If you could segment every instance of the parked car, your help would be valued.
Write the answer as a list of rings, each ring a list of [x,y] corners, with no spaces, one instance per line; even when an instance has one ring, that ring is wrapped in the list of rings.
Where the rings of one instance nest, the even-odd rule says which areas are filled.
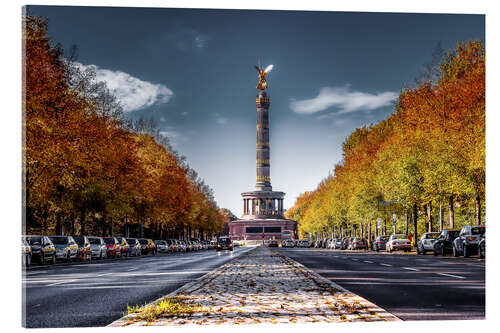
[[[140,238],[138,240],[141,245],[141,254],[147,255],[148,254],[156,255],[156,247],[154,243],[151,239]]]
[[[288,248],[291,247],[293,248],[295,245],[293,241],[294,240],[288,239],[287,239],[282,242],[282,247]]]
[[[279,247],[279,245],[278,241],[273,239],[274,240],[270,240],[268,244],[268,247]]]
[[[114,237],[104,237],[103,239],[106,245],[107,251],[107,257],[117,258],[121,257],[121,249],[119,241]]]
[[[364,238],[356,237],[355,237],[352,242],[352,249],[355,250],[363,249],[366,250],[368,249],[368,245],[366,240]]]
[[[141,255],[141,245],[137,239],[133,238],[126,238],[126,240],[129,245],[129,255],[132,256],[132,255],[136,257]]]
[[[25,236],[27,242],[31,248],[32,260],[37,262],[41,264],[48,263],[52,263],[52,264],[56,263],[56,250],[54,245],[50,239],[46,236],[34,235]]]
[[[231,239],[228,237],[220,237],[219,239],[218,237],[216,251],[226,250],[233,251],[233,245]]]
[[[336,238],[332,248],[335,249],[341,249],[342,247],[342,238]]]
[[[22,249],[21,251],[22,261],[22,265],[25,267],[29,267],[31,264],[31,256],[32,256],[31,252],[31,248],[26,239],[22,237],[21,239],[22,245],[21,244]]]
[[[171,239],[167,239],[166,241],[168,246],[169,252],[176,252],[176,246],[175,241]]]
[[[340,249],[343,250],[349,249],[348,248],[349,243],[349,239],[348,237],[344,237],[343,239],[342,237],[342,244]]]
[[[351,237],[347,238],[347,250],[353,250],[353,243],[354,237]]]
[[[417,254],[424,254],[428,251],[433,251],[434,249],[434,244],[436,240],[440,233],[436,232],[425,232],[427,233],[423,233],[420,239],[417,243]]]
[[[411,246],[410,241],[407,235],[401,234],[392,234],[386,244],[386,251],[389,252],[400,250],[409,251],[411,250]]]
[[[459,235],[453,242],[453,255],[456,257],[462,254],[464,257],[468,257],[472,254],[478,253],[478,247],[480,240],[481,236],[485,234],[485,226],[469,226],[471,225],[462,227]]]
[[[129,257],[130,246],[124,237],[116,237],[116,238],[120,244],[120,248],[121,256]]]
[[[92,258],[96,258],[101,260],[107,257],[107,250],[106,245],[102,237],[89,236],[88,239],[90,243]]]
[[[155,240],[154,242],[156,246],[157,251],[160,253],[164,253],[169,252],[169,246],[166,240]]]
[[[186,241],[181,240],[177,240],[177,241],[179,252],[187,252],[187,246],[185,242]]]
[[[485,234],[483,234],[479,243],[478,248],[478,254],[481,259],[484,259],[486,254],[485,247]]]
[[[297,246],[298,247],[303,248],[307,248],[311,247],[311,243],[312,244],[310,240],[306,239],[302,239],[298,241]]]
[[[445,253],[452,253],[453,251],[453,242],[458,236],[460,232],[459,230],[443,230],[437,238],[433,245],[434,255],[442,254],[441,255],[443,256],[447,254]]]
[[[72,236],[62,235],[57,235],[53,236],[48,236],[54,245],[56,250],[56,260],[64,260],[68,262],[77,258],[78,252],[78,246]]]
[[[78,246],[77,259],[84,261],[87,260],[91,261],[92,257],[92,253],[90,243],[87,237],[85,236],[72,236]]]
[[[381,235],[383,236],[378,236],[373,243],[373,250],[377,252],[378,252],[381,250],[385,250],[386,248],[386,244],[390,237],[389,235]]]

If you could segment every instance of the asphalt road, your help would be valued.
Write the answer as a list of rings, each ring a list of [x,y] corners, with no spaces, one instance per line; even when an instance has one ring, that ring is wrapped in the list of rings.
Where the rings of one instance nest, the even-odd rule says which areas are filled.
[[[306,248],[279,248],[280,252],[354,293],[359,295],[385,309],[403,320],[440,320],[485,319],[485,261],[475,258],[436,257],[431,254],[417,256],[413,254],[362,252],[349,252],[337,250]]]
[[[163,254],[103,261],[95,260],[90,263],[58,264],[54,265],[34,266],[23,272],[23,307],[25,307],[23,325],[28,328],[57,327],[75,327],[104,326],[121,317],[128,306],[141,305],[150,302],[175,290],[187,283],[198,278],[238,256],[252,249],[253,248],[235,248],[234,252],[209,250],[189,253]]]

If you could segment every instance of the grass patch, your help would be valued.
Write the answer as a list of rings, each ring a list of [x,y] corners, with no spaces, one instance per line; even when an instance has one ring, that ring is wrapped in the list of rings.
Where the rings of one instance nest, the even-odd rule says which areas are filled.
[[[143,321],[151,322],[163,317],[184,316],[189,316],[196,312],[203,312],[204,310],[202,306],[198,304],[188,304],[184,302],[185,298],[179,297],[173,297],[169,298],[166,298],[155,304],[145,305],[140,307],[136,306],[131,307],[127,305],[127,315],[134,314],[134,316],[127,317],[128,320],[132,322]]]

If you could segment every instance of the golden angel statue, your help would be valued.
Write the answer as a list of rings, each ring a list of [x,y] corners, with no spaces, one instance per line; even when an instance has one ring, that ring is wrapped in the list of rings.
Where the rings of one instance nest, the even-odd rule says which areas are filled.
[[[256,88],[263,91],[268,88],[268,86],[266,80],[266,75],[272,70],[273,66],[272,64],[268,66],[267,66],[265,70],[264,70],[256,65],[254,65],[259,74],[259,79],[258,84]]]

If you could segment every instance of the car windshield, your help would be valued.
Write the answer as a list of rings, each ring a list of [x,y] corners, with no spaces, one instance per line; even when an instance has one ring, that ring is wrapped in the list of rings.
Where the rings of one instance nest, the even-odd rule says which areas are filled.
[[[140,239],[138,240],[140,244],[145,245],[147,245],[148,241],[147,239]]]
[[[229,238],[221,238],[217,241],[219,241],[219,243],[229,243],[231,242]]]
[[[471,234],[475,234],[484,235],[485,233],[485,227],[474,227],[472,228],[471,229]]]
[[[115,244],[115,239],[113,238],[104,238],[104,242],[108,245],[111,244]]]
[[[393,239],[407,239],[407,236],[405,235],[393,235]]]
[[[155,243],[162,245],[166,245],[166,242],[162,240],[158,241]]]
[[[449,235],[451,238],[455,238],[458,237],[459,233],[459,231],[449,231]]]
[[[68,244],[69,237],[57,236],[52,236],[50,237],[49,237],[54,244],[57,245],[61,245]]]
[[[40,245],[41,243],[41,237],[28,237],[27,240],[30,245]]]
[[[84,237],[82,236],[74,236],[73,238],[78,245],[83,245],[84,243]]]
[[[429,233],[431,234],[426,234],[426,237],[424,238],[429,239],[435,239],[437,238],[439,234],[437,233]]]
[[[101,242],[100,238],[89,238],[89,240],[90,244],[97,245],[101,244]]]
[[[126,239],[127,243],[131,244],[135,244],[135,239],[132,239],[128,238]]]

